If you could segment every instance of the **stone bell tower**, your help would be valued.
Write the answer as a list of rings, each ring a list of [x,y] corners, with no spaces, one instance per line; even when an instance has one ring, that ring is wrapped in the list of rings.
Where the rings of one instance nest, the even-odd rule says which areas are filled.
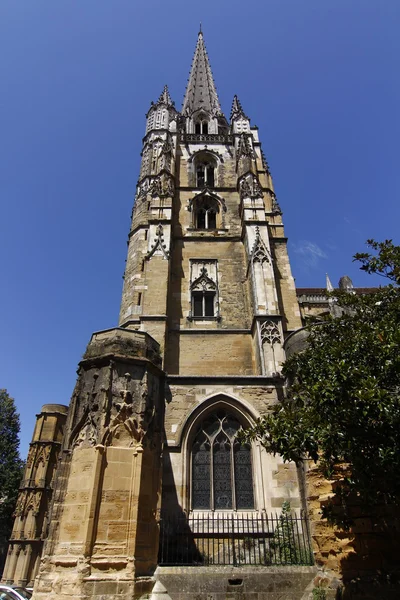
[[[176,109],[166,86],[147,112],[140,171],[133,211],[118,328],[94,333],[79,367],[77,383],[71,400],[55,483],[49,531],[35,588],[35,599],[100,598],[138,598],[152,588],[152,576],[157,565],[160,512],[186,514],[198,511],[245,511],[257,514],[280,506],[289,499],[294,510],[302,508],[297,470],[256,445],[240,450],[233,439],[238,427],[248,427],[283,395],[283,382],[280,372],[284,357],[284,339],[302,324],[287,252],[281,212],[256,130],[235,95],[229,122],[222,112],[203,38],[200,31],[181,112]],[[218,428],[218,436],[208,433],[209,423]]]

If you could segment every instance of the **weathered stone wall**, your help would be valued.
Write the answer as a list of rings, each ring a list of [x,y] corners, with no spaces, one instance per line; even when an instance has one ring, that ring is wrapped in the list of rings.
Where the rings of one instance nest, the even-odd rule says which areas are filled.
[[[231,332],[224,335],[219,333],[195,331],[193,334],[189,333],[182,334],[170,333],[169,343],[174,346],[174,354],[170,354],[171,362],[167,360],[166,369],[171,374],[207,376],[230,375],[252,375],[254,371],[254,361],[251,335]]]
[[[314,576],[316,571],[314,567],[191,567],[158,567],[156,574],[157,581],[161,582],[166,589],[171,600],[308,600]]]
[[[332,499],[334,486],[346,473],[346,469],[338,469],[332,480],[325,480],[319,467],[311,464],[307,473],[307,498],[315,560],[320,570],[315,583],[326,587],[328,591],[333,587],[329,596],[335,598],[333,590],[337,587],[338,580],[344,583],[343,600],[388,600],[400,598],[400,512],[398,507],[388,505],[370,506],[363,505],[356,497],[347,501],[345,508],[335,503],[333,508],[336,515],[350,520],[351,524],[348,528],[333,526],[321,516],[322,508]]]

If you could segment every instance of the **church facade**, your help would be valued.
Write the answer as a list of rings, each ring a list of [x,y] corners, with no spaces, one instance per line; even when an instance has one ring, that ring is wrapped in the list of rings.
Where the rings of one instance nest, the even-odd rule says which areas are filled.
[[[182,110],[177,111],[166,86],[147,114],[140,172],[133,210],[118,327],[94,333],[79,365],[77,382],[67,414],[63,407],[43,408],[45,421],[54,413],[52,439],[33,437],[33,447],[53,447],[43,459],[43,489],[35,485],[35,454],[24,497],[19,504],[3,581],[28,584],[36,578],[34,598],[141,598],[152,592],[155,570],[160,563],[160,520],[191,523],[219,522],[217,536],[233,521],[232,535],[241,530],[243,543],[249,545],[250,532],[236,523],[263,523],[264,516],[280,512],[285,505],[303,528],[306,509],[303,471],[269,454],[257,443],[244,447],[235,440],[238,429],[250,427],[284,396],[284,381],[281,375],[286,340],[302,326],[302,316],[288,256],[281,211],[257,131],[235,95],[229,121],[222,112],[201,31],[198,38]],[[192,597],[193,591],[172,594],[174,568],[179,564],[200,570],[204,555],[194,568],[187,557],[180,564],[174,555],[156,577],[173,598]],[[291,581],[300,588],[279,598],[300,598],[316,572],[311,558],[300,561]],[[214,555],[206,566],[237,596],[236,580],[211,565],[233,566],[231,557],[218,564]],[[219,597],[206,591],[198,592],[199,600]],[[179,572],[186,582],[195,581],[196,575]],[[168,596],[163,588],[154,594]],[[324,298],[319,309],[328,308]],[[263,572],[259,564],[255,579]]]

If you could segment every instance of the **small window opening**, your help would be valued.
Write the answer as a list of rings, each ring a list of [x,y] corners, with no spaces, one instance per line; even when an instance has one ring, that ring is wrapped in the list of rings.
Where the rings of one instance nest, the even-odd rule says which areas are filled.
[[[215,186],[215,168],[213,164],[208,162],[204,162],[197,165],[196,173],[197,179],[197,187],[201,188],[205,186],[212,188]]]
[[[216,295],[214,291],[195,291],[192,295],[192,312],[194,317],[213,317],[215,312],[214,310],[215,298]]]
[[[142,260],[141,265],[141,271],[144,272],[145,264],[145,260]]]
[[[206,121],[197,121],[195,124],[195,133],[198,134],[208,134],[208,122]],[[203,93],[201,92],[200,92],[201,94]]]
[[[148,238],[148,232],[147,228],[144,232],[144,236],[145,242]]]
[[[140,291],[138,294],[138,298],[137,305],[140,306],[141,306],[142,300],[142,294]]]
[[[198,207],[196,211],[195,222],[197,229],[217,229],[217,217],[218,207],[216,203],[206,198]]]

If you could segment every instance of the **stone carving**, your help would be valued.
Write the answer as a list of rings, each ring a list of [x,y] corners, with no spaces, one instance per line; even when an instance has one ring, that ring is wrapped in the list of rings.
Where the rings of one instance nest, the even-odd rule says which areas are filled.
[[[193,281],[191,285],[191,290],[216,290],[217,286],[215,282],[209,277],[206,267],[203,266],[200,271],[200,276]]]
[[[249,134],[242,133],[239,139],[237,154],[237,165],[241,158],[255,159],[255,155],[250,140],[252,136]]]
[[[265,170],[268,176],[269,174],[270,176],[270,169],[264,153],[265,152],[261,151],[262,163]]]
[[[281,337],[279,329],[276,323],[270,320],[266,320],[261,325],[261,336],[262,344],[267,343],[273,345],[276,343],[281,343]]]
[[[98,409],[98,405],[96,403],[91,409],[87,408],[82,418],[74,430],[72,435],[73,443],[73,448],[80,447],[94,447],[97,443],[97,426],[95,418],[95,415]]]
[[[152,245],[151,249],[148,253],[145,258],[149,261],[156,251],[159,251],[164,257],[164,258],[168,260],[170,255],[168,250],[166,249],[166,245],[164,241],[163,228],[161,224],[159,224],[156,230],[156,237],[155,241]]]
[[[147,195],[149,194],[153,197],[173,197],[175,190],[173,178],[171,175],[164,172],[163,176],[158,176],[152,179],[147,178],[142,182],[137,184],[136,201],[142,200],[142,201],[146,200]]]
[[[249,182],[246,177],[240,183],[240,196],[241,200],[252,197],[251,196],[251,188]]]
[[[148,146],[146,147],[145,147],[142,153],[142,158],[140,172],[140,179],[142,179],[147,175],[149,174],[150,166],[150,160],[151,150],[149,146]]]
[[[263,193],[262,188],[257,177],[252,174],[241,179],[239,186],[240,192],[240,196],[241,200],[248,198],[254,199],[263,197]]]
[[[28,468],[32,467],[34,461],[36,450],[37,449],[33,446],[31,446],[29,450],[26,463],[26,467]]]
[[[164,184],[162,195],[168,197],[173,197],[175,192],[173,179],[169,177],[168,178],[164,183],[165,185]]]
[[[259,227],[257,225],[256,230],[256,235],[254,243],[251,251],[250,260],[252,262],[259,262],[261,263],[266,262],[270,262],[271,257],[269,252],[267,248],[260,235]]]
[[[140,395],[139,406],[134,405],[132,392],[128,389],[125,389],[120,392],[121,402],[113,402],[112,409],[113,415],[103,437],[103,445],[115,446],[141,447],[146,433],[155,413],[155,407],[150,405],[151,399],[148,392],[147,374],[140,384]],[[132,376],[127,372],[125,376],[128,388]]]
[[[274,192],[270,192],[272,200],[272,213],[277,214],[282,214],[282,212],[276,196]]]
[[[161,153],[166,157],[166,161],[170,164],[171,159],[174,148],[172,141],[169,136],[168,134],[161,149]]]
[[[257,177],[254,177],[253,180],[253,196],[256,198],[261,198],[263,197],[263,193],[262,188],[259,181]]]
[[[37,465],[41,462],[45,464],[48,460],[50,456],[51,451],[51,447],[48,445],[44,446],[42,446],[39,450],[37,454],[35,464]]]
[[[38,515],[40,510],[40,506],[42,494],[38,491],[33,491],[28,494],[25,507],[25,512],[28,513],[31,509],[34,516]]]
[[[24,512],[26,497],[26,495],[21,493],[20,493],[17,500],[15,511],[15,516],[21,516]]]
[[[194,197],[188,200],[187,211],[191,212],[194,206],[199,206],[202,201],[207,197],[212,198],[219,206],[221,210],[222,208],[222,213],[226,213],[227,209],[225,201],[219,194],[217,194],[212,190],[209,187],[205,186],[203,190],[198,194]]]
[[[158,197],[162,194],[162,190],[161,181],[160,177],[156,177],[152,182],[148,190],[148,194],[150,192],[152,197]]]
[[[142,197],[144,200],[147,194],[148,184],[148,180],[146,180],[142,182],[144,183],[139,183],[137,184],[136,197],[136,201],[140,200]]]

